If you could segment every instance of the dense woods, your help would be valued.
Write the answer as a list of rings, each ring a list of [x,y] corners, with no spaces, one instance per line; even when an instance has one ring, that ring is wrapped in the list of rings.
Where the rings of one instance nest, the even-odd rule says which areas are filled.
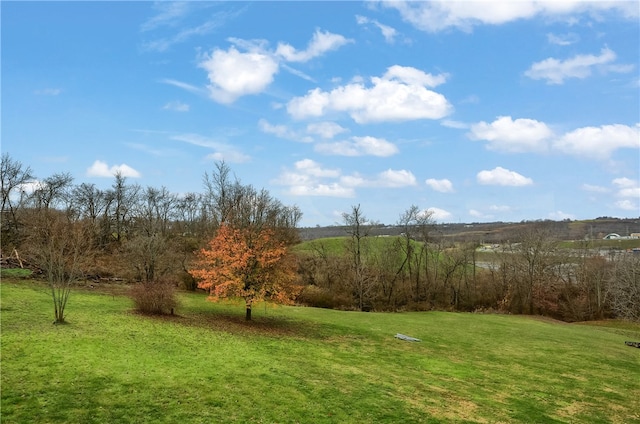
[[[365,211],[357,204],[344,214],[342,224],[333,228],[298,229],[302,213],[297,207],[284,205],[265,190],[243,184],[222,161],[202,177],[201,190],[177,195],[165,188],[143,187],[117,173],[106,190],[87,183],[76,184],[69,174],[61,173],[37,180],[30,169],[4,153],[1,165],[2,200],[1,223],[3,267],[12,266],[11,258],[31,268],[50,283],[57,322],[64,322],[64,308],[73,284],[104,284],[114,281],[136,284],[136,305],[152,312],[170,312],[176,306],[171,298],[171,290],[206,290],[214,300],[221,297],[242,297],[245,301],[249,320],[252,303],[263,299],[322,307],[379,311],[423,310],[488,311],[522,314],[539,314],[570,321],[617,317],[640,320],[640,255],[629,248],[639,245],[620,244],[614,248],[600,244],[601,232],[593,223],[523,222],[501,231],[489,224],[464,225],[454,234],[449,226],[436,225],[430,214],[416,205],[409,206],[392,225],[381,225],[368,217],[376,211]],[[637,220],[624,223],[630,232],[640,232]],[[567,235],[576,240],[568,244]]]

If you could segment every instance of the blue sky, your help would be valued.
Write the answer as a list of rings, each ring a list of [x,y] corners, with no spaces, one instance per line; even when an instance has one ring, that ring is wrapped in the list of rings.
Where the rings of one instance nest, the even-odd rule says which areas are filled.
[[[474,222],[640,216],[640,6],[637,1],[613,2],[401,2],[2,2],[2,150],[44,178],[58,172],[71,172],[76,183],[87,182],[108,188],[119,171],[133,184],[166,188],[177,194],[203,191],[202,176],[213,169],[216,160],[225,160],[243,183],[265,188],[285,204],[297,204],[304,213],[302,226],[331,225],[341,221],[340,214],[358,203],[368,218],[392,225],[411,204],[432,212],[437,222]]]

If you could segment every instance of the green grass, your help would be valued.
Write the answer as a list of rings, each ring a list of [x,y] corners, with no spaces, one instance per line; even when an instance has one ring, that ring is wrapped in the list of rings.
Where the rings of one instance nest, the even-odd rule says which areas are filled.
[[[345,237],[331,237],[312,240],[300,243],[292,248],[293,252],[302,253],[314,253],[323,247],[328,256],[338,256],[345,255],[349,239],[346,235]],[[398,236],[366,237],[364,243],[368,243],[367,248],[374,252],[384,251],[388,251],[391,246],[399,239],[404,244],[404,238]],[[421,243],[412,240],[411,242],[414,246],[416,250],[420,249]]]
[[[318,249],[323,249],[330,256],[339,256],[344,254],[348,238],[346,237],[331,237],[307,241],[297,244],[291,250],[298,253],[314,253]]]
[[[255,307],[253,323],[244,323],[243,304],[212,304],[199,294],[183,292],[178,317],[153,318],[134,314],[129,298],[81,289],[73,290],[67,310],[68,325],[52,325],[52,305],[45,287],[32,281],[3,281],[1,287],[1,410],[3,423],[196,423],[230,422],[247,423],[417,423],[421,422],[626,423],[640,422],[640,350],[624,346],[624,340],[640,340],[640,325],[610,321],[577,325],[527,317],[436,312],[391,314],[350,312],[296,307]],[[393,337],[398,332],[422,339],[420,343],[403,342]]]
[[[0,268],[0,278],[26,278],[31,276],[33,272],[29,269],[17,268]]]

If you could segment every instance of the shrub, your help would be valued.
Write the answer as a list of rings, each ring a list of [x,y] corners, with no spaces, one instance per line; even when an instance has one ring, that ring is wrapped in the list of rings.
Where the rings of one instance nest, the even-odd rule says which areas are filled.
[[[151,282],[138,283],[131,289],[131,296],[135,304],[137,310],[142,313],[149,314],[173,314],[177,303],[175,292],[175,287],[172,283],[155,281]]]

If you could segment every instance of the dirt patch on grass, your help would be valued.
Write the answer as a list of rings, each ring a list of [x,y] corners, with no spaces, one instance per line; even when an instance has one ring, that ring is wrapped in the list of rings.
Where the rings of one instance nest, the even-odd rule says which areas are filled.
[[[564,418],[575,418],[578,414],[583,414],[593,406],[588,403],[580,401],[575,401],[557,411],[557,415]]]
[[[444,404],[440,404],[433,406],[428,406],[425,408],[428,413],[435,418],[444,420],[448,422],[457,422],[463,420],[463,421],[479,423],[488,423],[489,421],[478,415],[478,405],[473,402],[448,393],[449,394],[444,394],[443,399]]]

